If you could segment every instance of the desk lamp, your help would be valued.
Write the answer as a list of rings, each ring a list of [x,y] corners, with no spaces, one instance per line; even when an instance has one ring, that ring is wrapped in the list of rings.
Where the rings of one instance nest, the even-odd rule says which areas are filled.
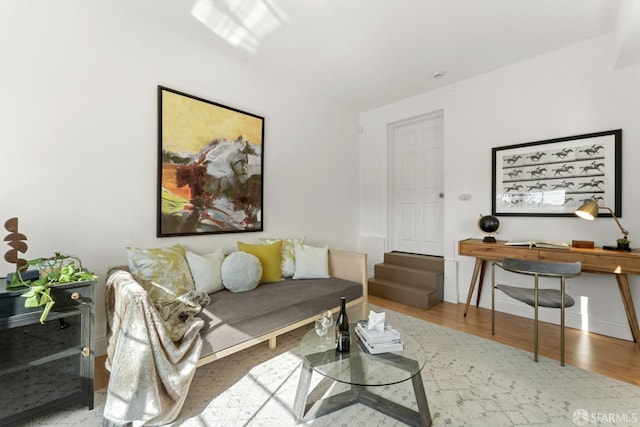
[[[587,202],[577,209],[575,212],[576,215],[584,219],[590,220],[594,220],[598,215],[599,209],[604,209],[608,210],[620,229],[623,235],[623,237],[628,247],[628,230],[624,229],[616,216],[611,208],[598,205],[597,200]],[[603,246],[604,249],[618,249],[618,247]]]

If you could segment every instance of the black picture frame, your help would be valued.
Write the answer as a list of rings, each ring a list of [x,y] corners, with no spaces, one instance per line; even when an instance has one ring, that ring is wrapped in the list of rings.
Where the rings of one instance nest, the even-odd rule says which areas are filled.
[[[561,216],[574,216],[575,210],[587,201],[597,199],[600,206],[610,207],[618,218],[622,216],[621,186],[622,168],[622,129],[613,130],[498,147],[492,148],[492,216],[533,216],[538,217]],[[600,216],[611,216],[609,212],[601,211]]]
[[[158,174],[157,197],[157,237],[163,237],[263,231],[263,208],[264,132],[264,117],[162,86],[158,86]]]

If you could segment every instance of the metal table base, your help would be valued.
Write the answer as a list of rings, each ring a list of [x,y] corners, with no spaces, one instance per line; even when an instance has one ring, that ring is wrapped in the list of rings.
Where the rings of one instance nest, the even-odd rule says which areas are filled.
[[[420,372],[411,377],[413,387],[418,407],[418,412],[373,393],[367,389],[377,386],[368,386],[358,385],[361,374],[360,360],[356,357],[350,360],[350,372],[352,376],[351,389],[313,402],[307,402],[313,369],[311,365],[305,361],[302,366],[293,409],[299,423],[308,421],[357,403],[361,403],[396,419],[410,426],[432,426],[432,421],[425,391]],[[328,352],[318,354],[318,359],[326,361]],[[417,362],[405,358],[404,362],[408,365]],[[348,355],[341,355],[335,352],[335,360],[339,357],[348,357]],[[381,353],[379,357],[384,360],[385,355]],[[310,392],[315,391],[318,386]]]

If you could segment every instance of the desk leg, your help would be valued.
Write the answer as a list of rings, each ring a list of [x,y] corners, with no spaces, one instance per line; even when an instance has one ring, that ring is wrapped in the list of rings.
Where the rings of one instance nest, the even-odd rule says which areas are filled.
[[[627,317],[629,323],[633,338],[640,349],[640,329],[634,306],[629,284],[628,276],[625,274],[615,274],[616,278],[625,309]]]
[[[487,262],[477,257],[476,260],[472,277],[469,289],[464,312],[464,318],[467,315],[472,296],[475,286],[476,281],[477,281],[481,271],[484,272],[485,266]],[[479,291],[480,294],[480,288]]]
[[[481,295],[485,274],[485,270],[487,265],[487,263],[485,260],[482,264],[479,275],[478,284],[478,289],[476,303],[476,305],[478,308]]]

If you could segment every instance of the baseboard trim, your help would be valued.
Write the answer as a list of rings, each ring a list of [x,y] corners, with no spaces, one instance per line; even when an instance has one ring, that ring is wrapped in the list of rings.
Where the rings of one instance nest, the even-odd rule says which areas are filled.
[[[94,340],[93,351],[94,349],[94,356],[101,356],[106,354],[107,352],[108,341],[105,335],[101,337],[96,337]]]
[[[583,329],[582,316],[578,313],[572,312],[568,310],[565,313],[565,323],[567,327],[621,339],[629,341],[633,341],[629,325],[628,323],[613,322],[606,320],[597,318],[592,315],[588,316],[588,325]],[[502,312],[525,318],[534,319],[534,309],[530,307],[511,299],[506,299],[496,296],[496,310]],[[560,317],[559,310],[543,307],[539,307],[539,320],[543,322],[560,325]],[[484,308],[491,309],[491,296],[486,297],[481,297],[480,306]],[[472,303],[475,306],[475,294]]]

